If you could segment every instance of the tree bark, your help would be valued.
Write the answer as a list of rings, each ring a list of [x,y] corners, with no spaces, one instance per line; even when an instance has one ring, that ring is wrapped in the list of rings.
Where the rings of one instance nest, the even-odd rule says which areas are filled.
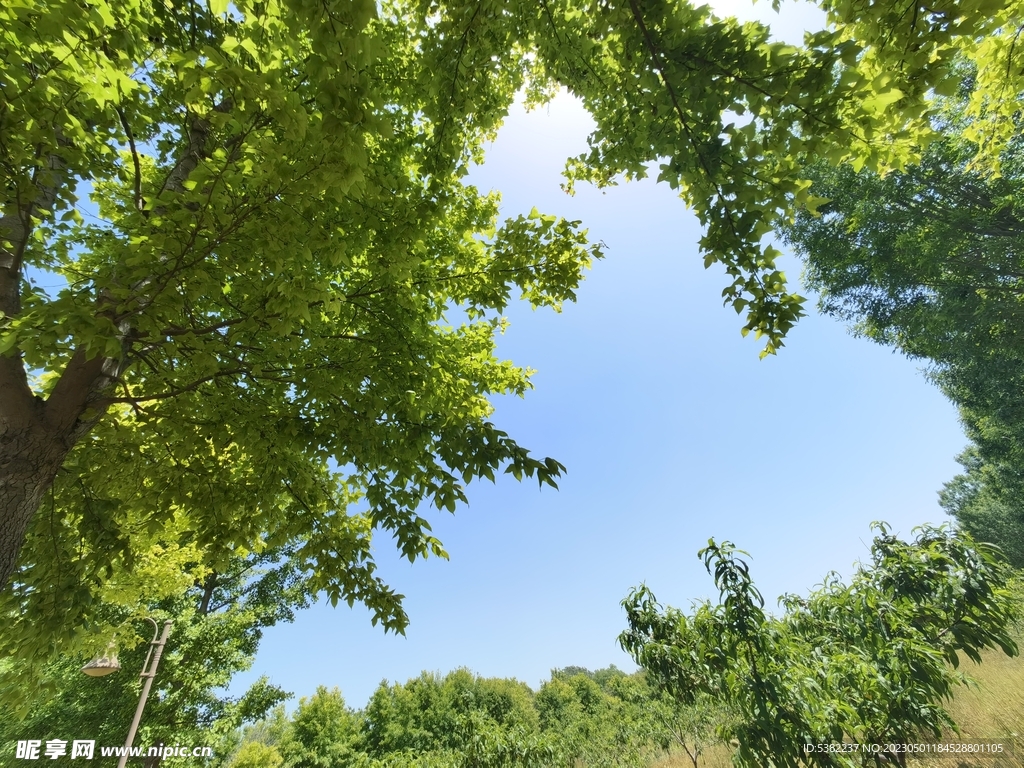
[[[163,755],[147,755],[143,764],[143,768],[158,768],[162,763]],[[155,746],[163,747],[165,743],[159,742]]]
[[[67,453],[67,448],[44,429],[38,416],[38,403],[32,402],[23,419],[0,419],[0,586],[6,586],[15,571],[20,550],[32,517],[40,505]],[[0,398],[6,398],[9,394],[0,388]]]
[[[45,400],[31,391],[21,354],[0,355],[0,589],[6,588],[16,569],[19,555],[31,520],[72,448],[102,416],[107,406],[101,394],[120,373],[120,361],[99,357],[87,358],[83,349],[74,352],[49,396]],[[16,316],[20,307],[17,271],[0,265],[0,312],[9,317]]]
[[[30,390],[20,356],[0,357],[0,589],[7,586],[15,572],[20,551],[32,518],[55,479],[69,452],[80,438],[98,421],[105,408],[99,396],[117,374],[117,361],[99,357],[87,359],[83,350],[78,350],[73,355],[49,397],[45,401]]]
[[[19,554],[31,519],[51,485],[72,444],[65,437],[72,437],[66,421],[72,414],[62,407],[52,406],[32,393],[20,350],[16,348],[10,353],[0,356],[0,590],[7,586],[15,570]],[[66,143],[58,127],[55,146],[42,165],[33,172],[34,198],[12,204],[0,214],[0,319],[16,318],[21,312],[22,269],[25,253],[35,218],[52,210],[61,188],[67,184],[67,170],[58,149]],[[63,391],[68,394],[70,379],[62,375]],[[81,369],[82,357],[75,354],[72,363],[79,357],[77,368]],[[72,425],[78,420],[79,412],[73,414]]]

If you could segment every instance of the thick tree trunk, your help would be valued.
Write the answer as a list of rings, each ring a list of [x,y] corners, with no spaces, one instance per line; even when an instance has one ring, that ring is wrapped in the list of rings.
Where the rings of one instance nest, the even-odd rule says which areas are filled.
[[[67,455],[81,437],[89,431],[106,409],[100,396],[118,373],[118,361],[98,357],[87,359],[83,350],[75,352],[48,398],[44,400],[31,392],[20,356],[0,357],[0,590],[7,586],[16,570],[19,554],[32,518],[52,485]]]
[[[106,412],[109,402],[103,394],[121,374],[129,347],[129,325],[123,318],[109,317],[119,329],[122,352],[121,359],[95,357],[89,360],[81,348],[73,353],[54,388],[45,400],[35,395],[30,388],[21,354],[16,351],[0,355],[0,591],[6,588],[16,570],[19,554],[32,518],[72,448]],[[41,214],[52,210],[60,189],[70,184],[69,174],[59,153],[48,154],[45,167],[32,177],[37,191],[35,200],[0,212],[0,319],[18,317],[21,310],[22,272],[24,255],[34,222]],[[165,188],[180,193],[188,177],[204,156],[211,129],[209,120],[194,115],[182,155],[168,177]],[[233,105],[226,99],[212,109],[225,114]],[[96,311],[110,307],[101,293]],[[57,148],[67,143],[57,128]]]
[[[0,356],[0,591],[6,587],[15,571],[20,551],[31,520],[72,446],[91,425],[79,423],[80,418],[108,367],[99,358],[88,362],[80,351],[74,354],[49,398],[45,400],[32,393],[20,351],[15,350]],[[68,183],[65,163],[56,152],[48,155],[45,166],[32,174],[37,196],[34,200],[0,211],[0,318],[17,318],[21,311],[22,271],[25,253],[35,218],[52,210],[60,188]],[[66,144],[58,127],[57,146]]]
[[[19,554],[30,522],[68,453],[69,447],[45,429],[39,419],[0,420],[0,588],[7,585],[16,568]]]

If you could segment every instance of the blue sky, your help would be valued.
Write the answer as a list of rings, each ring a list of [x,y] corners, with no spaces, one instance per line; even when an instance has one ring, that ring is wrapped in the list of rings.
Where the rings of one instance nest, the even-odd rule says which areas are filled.
[[[944,521],[935,492],[959,470],[954,458],[966,442],[952,406],[924,379],[918,363],[848,334],[841,323],[812,313],[797,325],[779,356],[759,361],[760,343],[740,336],[740,317],[720,303],[726,277],[716,266],[704,271],[696,246],[701,230],[672,191],[649,180],[602,191],[581,187],[571,199],[559,189],[564,158],[583,151],[590,120],[575,102],[562,96],[541,111],[513,113],[472,181],[481,188],[502,191],[504,216],[539,210],[581,220],[607,249],[579,291],[579,299],[560,314],[513,305],[498,354],[536,370],[532,393],[497,401],[493,421],[538,455],[555,457],[569,468],[558,492],[505,478],[469,487],[470,506],[429,517],[452,560],[401,561],[386,535],[375,542],[382,577],[405,596],[411,623],[405,638],[382,634],[364,609],[319,604],[266,633],[254,666],[231,685],[236,692],[263,673],[298,697],[312,694],[317,685],[339,686],[351,706],[362,707],[380,680],[403,681],[425,670],[445,672],[463,665],[485,676],[516,677],[535,688],[555,666],[633,667],[615,641],[625,622],[619,602],[633,586],[645,581],[662,602],[686,608],[693,599],[713,597],[713,584],[695,555],[710,537],[730,540],[750,553],[753,578],[771,605],[782,592],[806,592],[832,570],[848,576],[856,560],[867,558],[873,520],[885,520],[905,536],[919,523]],[[806,6],[788,5],[773,26],[780,37],[799,40],[802,26],[818,27],[818,12]],[[721,11],[774,20],[769,4],[713,4]],[[799,280],[799,263],[788,255],[784,263],[791,281]]]

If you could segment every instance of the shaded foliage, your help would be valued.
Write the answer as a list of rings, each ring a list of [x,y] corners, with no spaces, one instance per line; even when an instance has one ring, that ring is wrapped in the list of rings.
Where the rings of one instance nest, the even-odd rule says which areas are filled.
[[[817,193],[829,199],[816,216],[804,211],[782,232],[804,260],[808,284],[819,293],[821,310],[852,322],[855,332],[929,364],[929,375],[958,407],[971,444],[960,458],[966,472],[945,485],[941,505],[978,539],[998,544],[1017,567],[1024,566],[1024,520],[1019,503],[1024,494],[1024,325],[1024,140],[1019,131],[1010,136],[999,155],[999,176],[977,166],[976,121],[965,113],[976,77],[964,67],[960,97],[947,99],[941,119],[942,137],[928,147],[920,163],[887,175],[817,164],[809,169]]]
[[[292,620],[295,610],[309,604],[308,586],[284,550],[236,558],[223,573],[209,574],[206,580],[154,605],[138,607],[159,619],[171,619],[174,623],[135,744],[147,747],[162,744],[209,743],[211,736],[233,730],[246,721],[258,720],[290,695],[261,678],[240,697],[230,699],[222,691],[235,673],[250,667],[264,628]],[[118,628],[120,671],[102,678],[87,677],[79,670],[89,656],[70,655],[56,658],[39,669],[27,669],[10,658],[0,669],[0,690],[9,716],[0,720],[0,738],[6,751],[18,739],[87,737],[96,739],[98,744],[123,745],[141,689],[140,677],[151,639],[134,633],[147,630],[139,615],[123,610],[103,618]],[[110,613],[110,605],[99,610]]]

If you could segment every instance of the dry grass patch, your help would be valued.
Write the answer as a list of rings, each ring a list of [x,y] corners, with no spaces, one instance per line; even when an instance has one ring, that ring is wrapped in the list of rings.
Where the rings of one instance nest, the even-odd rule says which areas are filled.
[[[997,650],[982,652],[983,663],[978,665],[966,659],[961,662],[961,671],[976,681],[976,685],[960,687],[949,707],[950,713],[961,729],[961,735],[948,733],[944,739],[951,743],[958,741],[1000,741],[1011,754],[985,758],[936,758],[913,761],[913,765],[931,768],[1024,768],[1024,656],[1012,658]]]
[[[733,764],[731,759],[732,749],[724,744],[717,744],[710,747],[698,757],[697,768],[732,768]],[[650,768],[693,768],[693,761],[684,753],[680,751],[668,755],[651,764]]]

